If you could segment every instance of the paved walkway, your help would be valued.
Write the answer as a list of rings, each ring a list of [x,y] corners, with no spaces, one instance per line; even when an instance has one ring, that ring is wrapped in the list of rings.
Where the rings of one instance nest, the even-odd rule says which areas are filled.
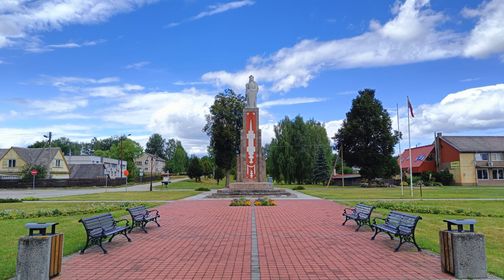
[[[119,236],[111,243],[105,245],[109,252],[106,256],[96,247],[90,249],[83,255],[76,254],[64,260],[63,271],[59,279],[446,279],[451,277],[440,272],[439,258],[430,254],[417,252],[410,245],[404,245],[400,252],[393,252],[397,241],[392,241],[385,235],[371,241],[371,231],[365,230],[356,233],[354,226],[341,226],[343,206],[326,200],[280,200],[277,207],[228,207],[229,201],[217,200],[190,201],[175,201],[159,207],[162,216],[161,227],[150,226],[148,235],[136,229],[131,235],[133,242],[129,243]]]
[[[88,187],[70,188],[51,188],[35,189],[34,191],[30,189],[0,189],[0,198],[17,198],[19,199],[27,197],[47,198],[54,197],[58,197],[74,195],[78,195],[98,193],[109,192],[141,191],[149,191],[150,187],[150,183],[146,183],[124,187],[111,187],[107,188],[103,187],[86,188]],[[171,182],[177,182],[187,180],[190,178],[181,178],[179,179],[172,179]],[[152,185],[157,186],[161,185],[161,182],[157,182]]]

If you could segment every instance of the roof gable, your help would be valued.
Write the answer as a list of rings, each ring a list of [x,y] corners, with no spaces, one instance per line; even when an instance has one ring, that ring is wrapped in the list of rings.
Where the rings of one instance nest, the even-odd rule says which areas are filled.
[[[504,136],[442,136],[441,139],[452,146],[456,149],[461,152],[504,152]]]
[[[432,144],[430,145],[423,146],[419,147],[416,147],[411,149],[412,163],[412,167],[420,167],[425,160],[426,160],[433,150],[434,149],[434,145]],[[406,149],[401,155],[399,159],[400,167],[404,169],[405,168],[409,168],[409,149]]]
[[[61,149],[58,147],[51,148],[50,155],[48,148],[27,148],[13,147],[12,149],[17,153],[19,157],[29,164],[36,165],[48,165],[49,162],[53,160],[55,156],[59,153],[61,153]]]

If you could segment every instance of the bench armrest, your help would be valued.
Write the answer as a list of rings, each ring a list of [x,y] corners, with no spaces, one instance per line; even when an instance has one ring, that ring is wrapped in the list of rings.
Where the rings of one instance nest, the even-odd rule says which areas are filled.
[[[114,220],[114,225],[116,225],[120,222],[121,222],[125,221],[126,223],[126,227],[130,226],[129,225],[129,221],[126,219],[120,219],[118,220]]]
[[[159,216],[159,211],[156,209],[150,209],[152,210],[147,210],[147,215],[152,212],[156,212],[156,216],[159,217],[160,215]]]
[[[353,212],[357,211],[354,209],[356,208],[344,208],[344,211],[342,215],[344,216],[349,213],[347,211],[347,210]]]

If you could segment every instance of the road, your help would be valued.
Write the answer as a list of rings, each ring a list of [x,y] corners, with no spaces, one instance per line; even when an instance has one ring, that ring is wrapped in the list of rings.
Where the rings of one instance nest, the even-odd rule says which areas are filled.
[[[102,187],[82,188],[55,188],[35,189],[35,191],[28,189],[0,189],[0,198],[15,198],[20,199],[26,197],[46,198],[53,197],[59,197],[73,195],[77,195],[98,193],[109,192],[142,191],[149,191],[150,187],[150,182],[145,184],[141,184],[125,187],[120,187],[106,188]],[[187,180],[190,178],[181,178],[179,179],[171,179],[172,183]],[[153,186],[157,186],[161,185],[161,181],[153,184]]]

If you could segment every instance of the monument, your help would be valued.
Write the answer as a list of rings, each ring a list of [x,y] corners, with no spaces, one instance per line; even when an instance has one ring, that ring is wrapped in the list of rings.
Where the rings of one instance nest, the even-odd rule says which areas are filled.
[[[243,111],[243,128],[241,132],[240,152],[237,156],[237,163],[236,161],[237,171],[236,182],[230,184],[229,189],[232,190],[257,191],[262,190],[273,190],[272,183],[266,181],[266,163],[262,153],[261,132],[259,128],[259,110],[257,107],[257,95],[259,88],[251,74],[249,81],[246,85],[246,94],[247,104]]]

